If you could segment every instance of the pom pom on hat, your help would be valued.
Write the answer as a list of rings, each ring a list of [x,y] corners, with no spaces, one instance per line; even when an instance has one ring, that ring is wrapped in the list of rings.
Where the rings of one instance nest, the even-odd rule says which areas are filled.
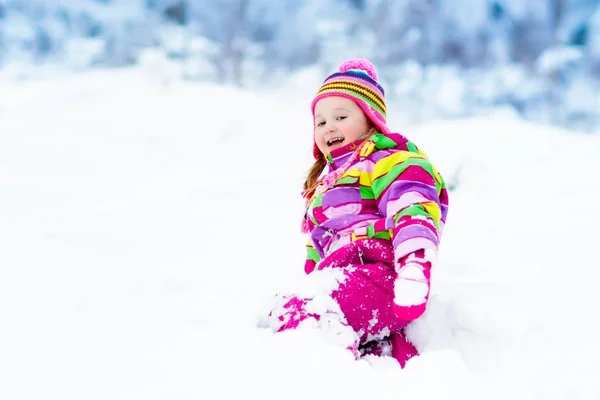
[[[386,122],[386,112],[385,95],[383,87],[378,82],[378,75],[376,69],[372,63],[368,60],[360,58],[346,60],[341,63],[337,71],[327,77],[313,100],[311,106],[312,113],[314,121],[315,107],[318,101],[323,98],[333,96],[345,97],[353,101],[360,107],[367,117],[378,129],[381,133],[389,133],[390,131]],[[313,149],[313,154],[316,160],[323,156],[315,142]]]
[[[374,66],[369,60],[363,59],[358,58],[356,59],[352,59],[345,61],[341,64],[339,68],[339,72],[343,73],[352,70],[361,70],[366,72],[373,80],[378,81],[378,75]]]

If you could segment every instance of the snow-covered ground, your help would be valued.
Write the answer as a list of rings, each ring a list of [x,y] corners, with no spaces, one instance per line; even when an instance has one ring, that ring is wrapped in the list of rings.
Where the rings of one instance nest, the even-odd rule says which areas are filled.
[[[100,71],[21,82],[0,81],[0,399],[31,399],[227,399],[231,398],[314,399],[596,399],[600,397],[600,330],[594,306],[600,303],[597,287],[600,174],[600,136],[584,136],[520,122],[508,115],[403,128],[392,125],[422,146],[455,189],[451,194],[451,207],[428,313],[411,327],[410,334],[423,353],[402,370],[389,358],[352,361],[347,351],[326,344],[317,333],[303,330],[277,335],[256,326],[274,292],[293,289],[303,277],[304,238],[299,234],[301,181],[310,164],[311,126],[308,95],[296,94],[293,103],[276,94],[254,94],[211,85],[155,82],[148,73],[136,69],[105,72]]]

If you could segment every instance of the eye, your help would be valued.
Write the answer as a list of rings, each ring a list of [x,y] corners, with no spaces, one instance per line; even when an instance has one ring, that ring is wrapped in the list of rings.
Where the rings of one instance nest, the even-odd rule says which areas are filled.
[[[322,126],[326,123],[323,121],[319,122],[317,124],[318,128],[320,126]]]
[[[343,120],[347,118],[347,116],[341,116],[336,118],[338,120]]]

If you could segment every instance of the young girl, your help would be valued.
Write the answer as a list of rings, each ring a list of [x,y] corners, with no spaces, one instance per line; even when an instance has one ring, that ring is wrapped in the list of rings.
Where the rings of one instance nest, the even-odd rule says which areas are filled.
[[[314,163],[305,182],[303,196],[307,201],[302,230],[309,234],[305,272],[310,275],[335,272],[334,284],[323,289],[330,301],[316,301],[316,296],[299,295],[277,295],[277,304],[267,317],[267,325],[277,333],[306,324],[328,331],[341,340],[357,359],[368,354],[394,356],[403,368],[407,360],[419,353],[406,338],[402,328],[423,314],[429,297],[431,268],[435,262],[437,250],[448,210],[448,196],[444,181],[422,151],[403,136],[390,131],[386,123],[386,107],[383,89],[377,81],[378,77],[374,66],[365,59],[353,59],[342,63],[339,70],[326,78],[312,103],[314,126]]]

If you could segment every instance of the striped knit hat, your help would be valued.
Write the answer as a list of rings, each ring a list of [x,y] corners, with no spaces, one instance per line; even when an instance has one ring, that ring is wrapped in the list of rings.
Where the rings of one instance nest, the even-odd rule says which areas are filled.
[[[311,104],[312,115],[314,120],[314,113],[316,104],[320,99],[331,96],[339,96],[347,98],[354,101],[377,128],[381,133],[389,133],[390,131],[386,123],[386,107],[384,95],[384,90],[377,81],[378,77],[376,70],[372,63],[365,59],[350,59],[342,63],[337,71],[326,78]],[[315,160],[323,157],[322,153],[314,142],[313,153]]]

